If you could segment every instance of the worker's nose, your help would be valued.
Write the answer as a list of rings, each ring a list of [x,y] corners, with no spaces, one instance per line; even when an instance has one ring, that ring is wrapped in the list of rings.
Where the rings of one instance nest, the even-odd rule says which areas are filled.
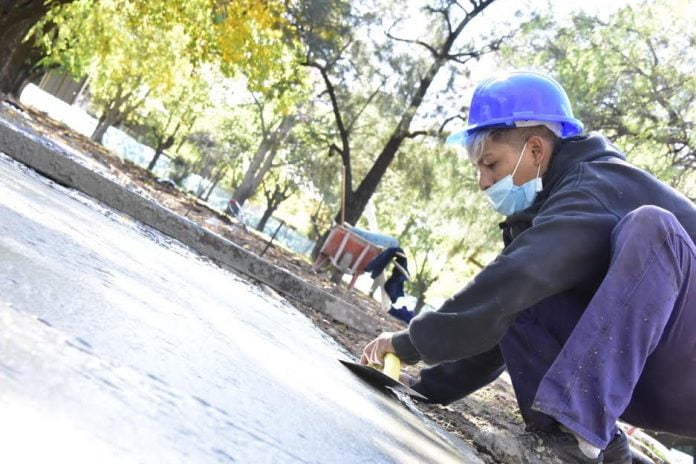
[[[479,171],[479,186],[482,191],[488,189],[494,183],[491,174],[487,173],[483,171]]]

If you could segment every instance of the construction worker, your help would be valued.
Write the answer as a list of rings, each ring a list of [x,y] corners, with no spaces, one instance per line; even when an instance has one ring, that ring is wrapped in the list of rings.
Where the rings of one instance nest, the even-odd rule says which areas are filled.
[[[632,458],[626,437],[616,425],[618,418],[636,426],[696,437],[696,206],[682,194],[626,161],[625,156],[599,133],[583,134],[563,88],[551,78],[535,72],[509,72],[492,76],[480,83],[473,94],[467,128],[450,139],[465,146],[479,173],[479,185],[495,210],[507,217],[502,225],[505,249],[464,288],[435,311],[423,313],[414,318],[406,331],[382,334],[366,346],[360,362],[381,364],[385,352],[393,352],[408,364],[423,361],[428,365],[412,388],[439,403],[448,404],[490,383],[507,367],[522,415],[529,429],[535,431],[568,462],[630,463]]]

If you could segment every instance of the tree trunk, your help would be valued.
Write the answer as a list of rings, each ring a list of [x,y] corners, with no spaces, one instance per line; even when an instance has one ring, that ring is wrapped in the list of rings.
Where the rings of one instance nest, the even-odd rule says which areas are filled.
[[[98,122],[97,126],[94,131],[90,138],[94,141],[98,143],[102,144],[104,136],[109,127],[117,121],[117,116],[107,109],[104,114],[100,118]]]
[[[264,212],[261,218],[256,226],[256,230],[263,232],[267,222],[270,218],[277,208],[277,206],[268,206]]]
[[[424,294],[420,294],[417,298],[416,304],[414,308],[414,312],[416,315],[420,313],[421,310],[425,304],[425,296]]]
[[[222,176],[214,178],[207,190],[203,198],[204,201],[208,201],[212,193],[215,188],[219,183],[224,176]]]
[[[209,185],[202,196],[204,201],[208,201],[214,189],[218,184],[225,176],[228,170],[228,166],[224,165],[218,168],[217,172],[214,172],[211,183]]]
[[[395,157],[401,144],[408,134],[408,129],[415,113],[415,107],[412,111],[407,111],[402,117],[402,119],[378,157],[356,190],[352,192],[347,187],[345,203],[345,213],[344,218],[347,223],[355,225],[360,218],[367,204],[377,188],[381,179],[386,172],[389,166]],[[316,256],[328,234],[328,229],[317,242],[312,252],[312,256]],[[335,215],[335,222],[339,223],[341,219],[341,210]],[[427,88],[423,89],[423,95]],[[428,83],[432,81],[432,77]]]
[[[427,249],[423,261],[419,264],[414,258],[414,265],[416,270],[416,274],[410,284],[411,291],[417,298],[416,304],[414,311],[417,315],[425,304],[425,295],[436,279],[428,269],[428,260],[430,253],[432,250],[432,246]]]
[[[446,61],[440,58],[434,61],[426,74],[421,80],[420,84],[412,99],[408,109],[402,115],[401,119],[374,163],[354,192],[347,192],[345,217],[347,222],[354,224],[358,221],[371,197],[375,192],[381,180],[397,153],[402,143],[409,135],[410,125],[432,82],[440,69]]]
[[[215,179],[210,185],[208,189],[202,199],[207,202],[209,199],[214,189],[217,185],[219,183],[219,179]]]
[[[154,155],[147,167],[148,170],[152,171],[156,165],[157,162],[162,153],[163,153],[164,149],[159,143],[154,154]]]
[[[157,143],[155,154],[148,166],[147,169],[151,171],[153,170],[159,158],[163,151],[169,149],[174,144],[175,138],[181,126],[181,119],[174,129],[167,135],[166,133],[173,116],[173,113],[170,112],[169,117],[164,129],[159,133],[154,125],[151,129]]]
[[[177,126],[174,133],[169,135],[166,139],[158,138],[158,142],[157,144],[155,153],[147,168],[148,170],[152,171],[156,165],[157,162],[162,153],[173,145],[175,138],[175,134],[179,126]]]
[[[418,314],[425,304],[425,296],[428,290],[432,285],[435,281],[435,279],[424,275],[416,275],[413,282],[410,286],[413,295],[417,297],[416,304],[414,310],[415,314]],[[424,260],[422,266],[424,267],[426,265]]]
[[[186,134],[190,134],[193,127],[197,119],[198,118],[193,118],[187,125],[184,133]],[[180,141],[175,150],[176,155],[177,153],[178,155],[183,145],[186,141],[186,137],[182,137],[181,136]]]
[[[191,171],[191,166],[186,161],[179,157],[175,157],[170,165],[169,175],[170,179],[174,181],[177,185],[181,186],[184,179],[190,175]]]
[[[265,194],[267,202],[267,207],[263,214],[261,219],[256,227],[257,230],[262,231],[271,215],[275,212],[282,202],[288,199],[292,194],[292,189],[290,184],[285,184],[285,186],[281,188],[279,184],[276,184],[272,193],[266,191]]]
[[[410,230],[416,223],[415,216],[411,215],[408,220],[406,224],[401,232],[398,237],[398,240],[400,243],[404,241],[407,237]]]
[[[20,43],[17,47],[13,55],[3,68],[2,74],[0,77],[0,89],[4,92],[18,98],[23,90],[25,82],[40,75],[40,71],[36,66],[41,58],[41,54],[35,48],[31,47],[26,43]]]
[[[297,122],[296,116],[292,115],[284,117],[275,131],[270,136],[265,137],[257,149],[256,153],[250,164],[244,176],[242,181],[235,191],[232,197],[243,207],[244,202],[254,195],[263,178],[270,168],[274,157],[277,153],[279,143],[284,139]]]
[[[204,183],[204,179],[202,177],[199,181],[196,191],[195,196],[200,199],[202,199],[202,197],[205,193],[207,188]]]
[[[43,0],[28,0],[20,1],[0,0],[0,91],[17,96],[23,82],[41,58],[41,53],[33,45],[32,41],[24,42],[25,37],[29,31],[49,10],[52,6],[69,3],[73,0],[55,0],[49,4]]]
[[[131,101],[133,96],[134,90],[123,89],[122,85],[118,84],[117,92],[106,106],[95,130],[90,139],[102,144],[103,137],[109,127],[113,125],[117,125],[124,121],[132,112],[146,100],[151,90],[147,90],[145,94],[137,100]]]
[[[234,199],[242,206],[246,200],[252,196],[255,190],[254,183],[258,170],[266,156],[271,151],[272,147],[268,140],[269,139],[264,139],[258,147],[255,155],[245,173],[242,181],[235,190],[232,197]]]
[[[328,237],[331,229],[329,228],[324,231],[319,237],[316,241],[314,247],[313,247],[310,255],[312,260],[316,260],[319,255],[321,248]]]

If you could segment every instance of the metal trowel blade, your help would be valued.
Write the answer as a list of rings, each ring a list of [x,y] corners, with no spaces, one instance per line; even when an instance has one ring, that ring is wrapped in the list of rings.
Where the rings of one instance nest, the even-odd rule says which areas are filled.
[[[426,397],[416,391],[396,380],[388,376],[382,372],[374,368],[356,363],[343,360],[339,360],[340,362],[359,377],[376,388],[383,389],[387,387],[397,390],[419,399],[428,401]]]

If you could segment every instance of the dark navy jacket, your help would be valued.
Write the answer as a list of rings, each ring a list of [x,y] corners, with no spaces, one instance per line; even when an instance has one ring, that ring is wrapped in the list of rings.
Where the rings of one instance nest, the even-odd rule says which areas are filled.
[[[672,212],[692,238],[696,239],[696,209],[690,200],[674,189],[625,161],[625,156],[601,135],[594,133],[562,140],[556,149],[543,180],[544,188],[530,208],[507,218],[502,225],[505,247],[502,253],[479,273],[465,288],[444,303],[438,311],[422,313],[411,321],[408,330],[397,333],[392,340],[397,355],[407,363],[424,362],[438,365],[421,371],[421,384],[415,387],[436,401],[446,403],[465,395],[493,380],[505,368],[498,344],[519,313],[548,297],[565,292],[574,292],[588,301],[607,271],[609,263],[611,233],[620,219],[633,210],[644,205],[655,205]],[[443,385],[452,380],[451,386]]]

